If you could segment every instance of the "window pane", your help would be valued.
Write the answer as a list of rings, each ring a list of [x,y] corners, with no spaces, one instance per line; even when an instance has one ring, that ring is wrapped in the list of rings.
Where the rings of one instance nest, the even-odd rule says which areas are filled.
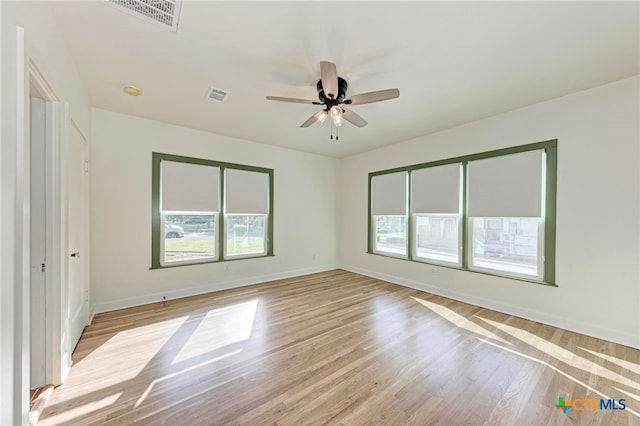
[[[460,221],[458,215],[415,215],[415,242],[416,246],[415,256],[419,258],[427,259],[444,262],[459,264],[459,235]]]
[[[225,216],[227,224],[226,243],[226,256],[240,256],[252,254],[266,254],[266,227],[265,227],[267,215],[253,215],[227,214]]]
[[[164,212],[164,251],[163,262],[165,263],[200,260],[207,259],[216,258],[216,214],[173,214],[170,212]]]
[[[541,275],[538,269],[538,231],[541,219],[535,218],[472,218],[472,236],[473,246],[471,263],[475,267],[537,277]]]
[[[407,242],[406,219],[406,215],[384,215],[380,216],[374,216],[374,234],[375,238],[374,245],[374,251],[406,256],[407,252]]]

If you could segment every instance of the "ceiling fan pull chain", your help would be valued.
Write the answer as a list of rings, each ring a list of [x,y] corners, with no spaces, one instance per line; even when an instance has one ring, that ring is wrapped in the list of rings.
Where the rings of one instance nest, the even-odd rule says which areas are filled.
[[[336,141],[339,140],[339,127],[336,127]]]

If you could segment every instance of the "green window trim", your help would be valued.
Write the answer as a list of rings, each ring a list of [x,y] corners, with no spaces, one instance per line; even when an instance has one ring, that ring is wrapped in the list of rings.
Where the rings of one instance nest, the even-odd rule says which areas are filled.
[[[274,207],[274,170],[266,168],[183,156],[152,152],[152,240],[151,269],[160,269],[242,260],[274,256],[273,243]],[[161,186],[161,161],[169,161],[216,167],[220,168],[219,187],[219,195],[218,230],[218,245],[220,252],[217,259],[209,260],[196,260],[189,262],[165,265],[161,265],[161,242],[162,234],[160,202]],[[268,174],[269,178],[268,211],[267,217],[266,254],[252,255],[245,255],[228,258],[224,256],[225,246],[224,242],[226,221],[224,209],[224,195],[225,187],[224,182],[226,169],[234,169]]]
[[[551,286],[556,286],[556,202],[557,180],[557,139],[534,143],[440,160],[368,173],[368,234],[367,253],[380,256],[470,272]],[[528,278],[520,276],[470,269],[468,263],[469,242],[468,207],[467,203],[468,189],[468,162],[477,160],[543,149],[546,154],[546,173],[543,177],[545,184],[544,230],[543,249],[543,276],[542,280]],[[462,235],[460,251],[461,259],[461,266],[443,264],[415,258],[413,243],[413,227],[414,215],[411,211],[410,196],[407,201],[407,238],[408,244],[406,257],[392,256],[374,251],[374,239],[372,207],[372,177],[381,175],[399,172],[409,172],[425,168],[449,164],[461,163],[463,168],[462,183],[462,202],[461,231]],[[408,189],[410,194],[412,180],[409,175]]]

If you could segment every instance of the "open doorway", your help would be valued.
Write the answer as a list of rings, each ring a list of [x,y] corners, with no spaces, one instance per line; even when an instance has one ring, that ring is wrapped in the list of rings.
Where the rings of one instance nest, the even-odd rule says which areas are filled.
[[[52,253],[52,227],[50,222],[52,217],[52,192],[47,179],[51,171],[51,157],[55,134],[53,125],[54,107],[53,99],[36,79],[31,77],[29,87],[29,167],[30,239],[30,362],[29,366],[30,404],[30,420],[32,424],[36,422],[54,386],[54,374],[53,343],[51,339],[52,325],[48,320],[54,295],[48,285],[53,283],[54,278],[47,270],[51,263]]]
[[[70,117],[67,104],[58,98],[34,63],[29,61],[29,106],[26,111],[29,115],[29,173],[30,231],[29,247],[30,285],[29,343],[30,363],[29,385],[32,390],[49,385],[59,385],[64,381],[72,365],[72,353],[89,318],[88,260],[89,256],[88,215],[89,186],[88,171],[88,139]]]
[[[29,77],[28,107],[25,112],[29,115],[29,167],[28,176],[30,237],[29,242],[30,293],[29,302],[29,384],[33,394],[31,421],[37,421],[38,414],[52,388],[62,383],[68,374],[72,363],[72,353],[88,320],[88,198],[88,140],[69,117],[68,106],[59,100],[33,62],[29,62]]]
[[[30,382],[31,390],[46,384],[46,305],[46,265],[47,261],[46,250],[47,231],[46,222],[47,211],[45,178],[46,174],[46,117],[47,101],[38,96],[37,92],[32,87],[30,99],[30,161],[31,171],[30,190],[31,218],[30,222],[31,240],[31,298],[30,302],[31,310],[31,329],[30,344],[31,348],[30,371]]]

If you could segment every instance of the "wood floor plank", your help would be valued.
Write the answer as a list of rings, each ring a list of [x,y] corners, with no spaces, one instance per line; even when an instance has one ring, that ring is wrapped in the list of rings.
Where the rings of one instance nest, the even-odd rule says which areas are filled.
[[[66,382],[54,391],[38,423],[42,425],[204,425],[223,424],[338,425],[463,424],[512,425],[547,424],[640,425],[640,354],[638,350],[345,271],[336,270],[100,314],[87,327],[73,355],[74,365]],[[559,395],[570,401],[581,398],[626,400],[627,410],[569,410],[567,414],[555,408]]]

